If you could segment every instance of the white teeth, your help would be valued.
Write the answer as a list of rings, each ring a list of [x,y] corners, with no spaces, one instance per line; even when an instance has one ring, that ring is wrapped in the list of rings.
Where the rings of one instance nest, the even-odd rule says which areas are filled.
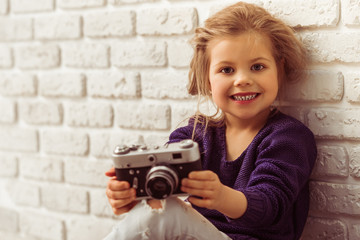
[[[246,101],[254,99],[257,95],[258,94],[252,94],[254,95],[238,96],[240,95],[234,96],[232,97],[237,101]]]

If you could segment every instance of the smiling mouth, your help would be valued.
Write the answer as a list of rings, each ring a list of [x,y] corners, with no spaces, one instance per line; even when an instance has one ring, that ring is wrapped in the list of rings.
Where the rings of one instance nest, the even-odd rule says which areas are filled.
[[[255,94],[243,95],[233,95],[230,97],[236,101],[249,101],[254,99],[260,94],[256,93]]]

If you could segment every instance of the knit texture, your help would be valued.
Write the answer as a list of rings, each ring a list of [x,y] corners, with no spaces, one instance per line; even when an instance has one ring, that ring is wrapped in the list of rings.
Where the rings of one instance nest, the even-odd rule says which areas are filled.
[[[309,207],[309,195],[308,182],[317,154],[316,143],[312,132],[303,124],[297,120],[278,111],[269,118],[265,126],[261,129],[247,148],[235,161],[227,161],[226,155],[225,126],[217,127],[208,127],[204,135],[204,127],[198,124],[194,140],[198,142],[201,154],[203,168],[217,173],[222,183],[232,188],[243,192],[248,200],[248,206],[244,215],[238,219],[231,219],[217,211],[192,206],[213,223],[219,230],[225,233],[233,239],[267,239],[282,240],[299,239],[305,224]],[[194,120],[190,120],[187,126],[176,129],[170,136],[170,143],[192,138]]]

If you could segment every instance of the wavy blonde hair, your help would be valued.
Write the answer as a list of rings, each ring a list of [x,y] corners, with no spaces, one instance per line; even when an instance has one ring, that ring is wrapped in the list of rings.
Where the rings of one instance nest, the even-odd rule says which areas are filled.
[[[205,21],[204,27],[198,27],[195,32],[195,35],[191,41],[194,49],[194,54],[190,64],[189,81],[188,90],[189,94],[198,96],[198,109],[195,115],[195,127],[197,122],[205,123],[205,127],[209,124],[216,125],[223,123],[224,116],[218,107],[215,114],[208,116],[200,112],[199,107],[202,101],[211,99],[211,91],[209,79],[210,58],[208,48],[210,41],[220,37],[236,36],[245,33],[255,33],[267,36],[271,40],[273,56],[277,64],[279,80],[279,95],[281,95],[286,82],[298,81],[304,77],[307,64],[306,50],[294,34],[294,30],[278,19],[274,17],[263,8],[249,3],[239,2],[224,9],[216,13]]]

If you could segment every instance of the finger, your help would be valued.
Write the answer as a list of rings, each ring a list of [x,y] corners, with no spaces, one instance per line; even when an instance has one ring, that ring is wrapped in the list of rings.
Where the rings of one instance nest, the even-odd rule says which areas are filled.
[[[115,168],[113,167],[106,172],[105,173],[106,176],[111,177],[115,176],[116,175],[115,170]]]
[[[211,171],[207,170],[203,171],[193,171],[189,173],[188,177],[189,179],[200,180],[206,180],[210,181],[212,180],[216,180],[217,175]]]
[[[213,183],[213,181],[198,180],[188,179],[183,179],[181,185],[181,186],[189,188],[198,189],[204,189],[213,190],[215,187]]]
[[[139,201],[134,201],[129,204],[123,207],[119,208],[112,208],[115,215],[119,215],[127,212],[131,210]]]
[[[107,189],[106,192],[107,197],[110,199],[119,200],[121,199],[134,198],[136,197],[136,190],[132,188],[132,189],[121,191],[112,191],[111,189]]]
[[[124,181],[119,181],[114,179],[110,179],[107,184],[107,188],[108,188],[114,191],[120,191],[125,190],[130,188],[130,184],[128,182]]]
[[[191,203],[199,207],[210,209],[214,208],[212,206],[212,200],[208,199],[203,199],[195,197],[190,197],[189,196],[188,201]]]
[[[181,190],[184,192],[188,193],[188,194],[203,198],[214,198],[214,192],[210,190],[196,189],[191,188],[181,187]]]

